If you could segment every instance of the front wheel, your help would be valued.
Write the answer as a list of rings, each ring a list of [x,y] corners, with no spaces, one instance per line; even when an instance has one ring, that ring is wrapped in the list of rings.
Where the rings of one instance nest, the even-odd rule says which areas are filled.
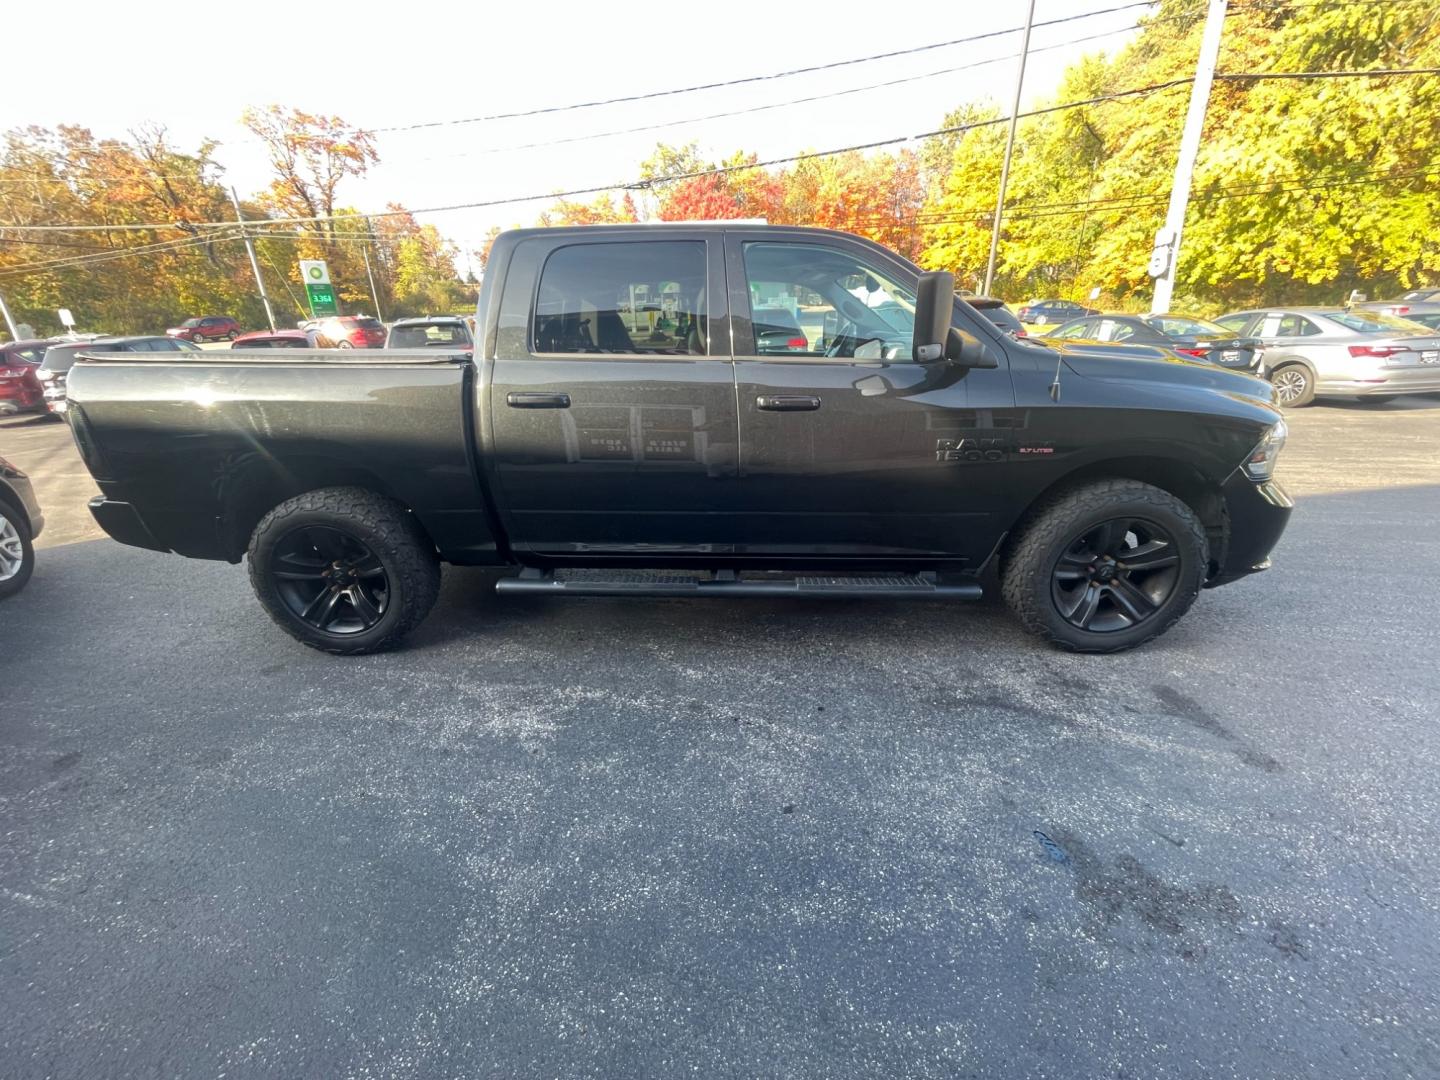
[[[354,347],[352,343],[347,340],[338,341],[337,347],[341,349],[349,349]]]
[[[362,488],[330,488],[308,492],[284,502],[265,516],[253,533],[248,552],[251,583],[258,599],[275,621],[293,637],[310,647],[338,654],[369,653],[393,646],[425,618],[437,598],[440,576],[437,553],[409,512],[393,501]]]
[[[1009,552],[1002,569],[1002,595],[1027,629],[1065,650],[1106,654],[1132,648],[1163,634],[1191,607],[1203,583],[1208,560],[1208,544],[1202,523],[1188,505],[1168,492],[1138,481],[1118,479],[1094,482],[1059,494],[1036,511]]]
[[[14,509],[0,500],[0,600],[16,594],[24,587],[33,572],[34,554],[30,533],[26,522]]]

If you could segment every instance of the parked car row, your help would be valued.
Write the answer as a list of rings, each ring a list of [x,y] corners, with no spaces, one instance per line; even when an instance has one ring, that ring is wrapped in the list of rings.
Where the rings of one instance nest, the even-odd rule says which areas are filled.
[[[1229,313],[1211,321],[1173,314],[1151,315],[1094,312],[1087,309],[1045,332],[1043,336],[1082,351],[1117,345],[1161,350],[1162,354],[1203,360],[1220,367],[1246,371],[1268,378],[1274,384],[1277,403],[1286,408],[1306,406],[1318,398],[1346,397],[1378,405],[1404,394],[1440,392],[1440,290],[1420,289],[1397,300],[1338,306],[1263,308]],[[1047,321],[1068,302],[1042,301],[1023,306],[1018,315],[1024,321]]]

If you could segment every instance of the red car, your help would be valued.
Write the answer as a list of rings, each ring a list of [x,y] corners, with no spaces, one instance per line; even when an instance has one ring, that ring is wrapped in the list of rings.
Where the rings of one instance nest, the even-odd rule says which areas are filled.
[[[366,316],[340,316],[322,319],[315,329],[317,336],[316,346],[322,348],[381,348],[385,345],[386,329],[378,319]]]
[[[0,415],[7,415],[30,410],[46,412],[43,390],[37,376],[37,369],[47,347],[60,339],[30,339],[0,344]]]
[[[244,334],[232,341],[231,349],[278,348],[317,348],[315,331],[295,330],[279,330],[277,331],[257,331]]]
[[[224,316],[210,316],[187,319],[179,326],[165,330],[166,335],[198,343],[204,341],[233,340],[241,335],[242,329],[235,319]]]

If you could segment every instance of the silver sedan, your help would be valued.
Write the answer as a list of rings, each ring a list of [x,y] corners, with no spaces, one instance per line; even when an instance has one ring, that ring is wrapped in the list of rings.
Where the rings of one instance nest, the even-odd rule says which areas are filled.
[[[1285,408],[1309,405],[1317,397],[1351,397],[1378,404],[1402,394],[1440,392],[1440,335],[1428,327],[1385,313],[1370,310],[1314,307],[1258,310],[1228,314],[1215,321],[1239,335],[1260,339],[1265,345],[1264,372],[1274,384],[1277,403]]]

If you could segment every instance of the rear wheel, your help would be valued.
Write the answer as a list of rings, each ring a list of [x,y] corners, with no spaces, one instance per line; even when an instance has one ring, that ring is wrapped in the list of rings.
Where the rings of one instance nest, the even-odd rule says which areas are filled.
[[[1091,483],[1059,494],[1037,510],[1009,552],[1002,570],[1002,591],[1007,603],[1029,631],[1066,650],[1106,654],[1132,648],[1165,633],[1190,607],[1202,586],[1209,553],[1204,527],[1189,506],[1168,492],[1137,481],[1116,479]]]
[[[338,654],[371,653],[391,646],[421,622],[434,604],[440,582],[439,557],[411,515],[395,502],[361,488],[330,488],[305,493],[277,506],[258,525],[249,544],[249,573],[255,594],[270,615],[289,635],[314,648]]]
[[[1280,366],[1271,373],[1270,380],[1274,386],[1276,403],[1283,408],[1294,408],[1306,406],[1313,402],[1315,394],[1314,381],[1309,369],[1302,364],[1291,363]]]
[[[34,555],[30,532],[26,521],[7,503],[0,501],[0,600],[19,592],[28,581],[33,571]]]
[[[345,349],[349,349],[354,347],[352,343],[347,340],[341,340],[337,345],[338,348]]]
[[[225,336],[226,340],[233,341],[239,337],[239,332],[233,330],[228,332]]]

